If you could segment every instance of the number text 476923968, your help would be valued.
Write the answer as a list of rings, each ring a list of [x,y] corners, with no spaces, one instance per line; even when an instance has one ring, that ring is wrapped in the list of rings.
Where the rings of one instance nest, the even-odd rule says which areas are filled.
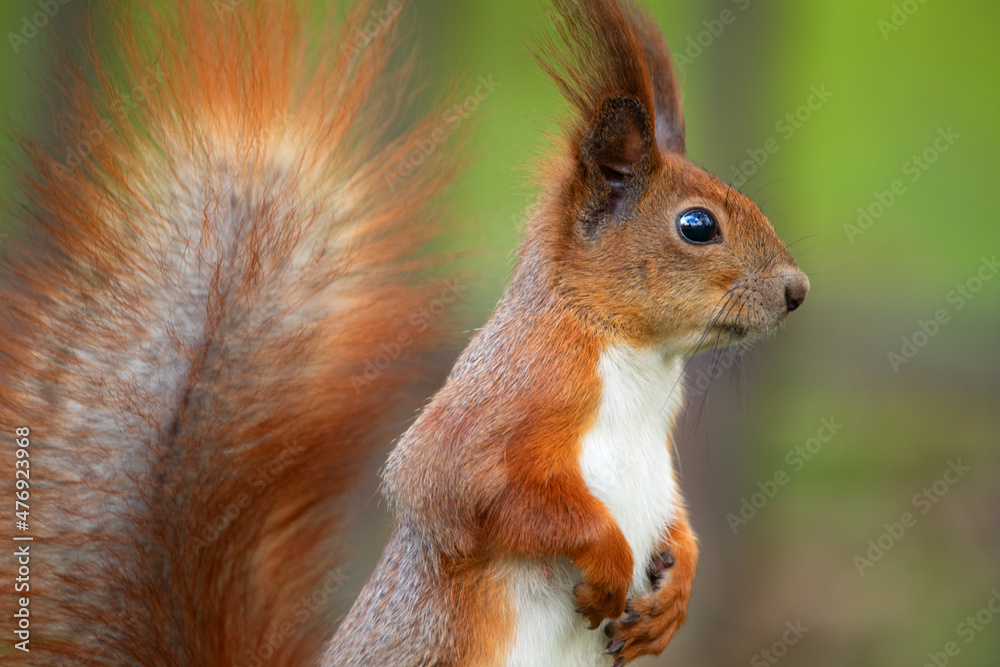
[[[30,629],[30,548],[33,537],[29,534],[30,478],[29,427],[22,426],[15,429],[16,445],[15,454],[16,458],[14,487],[15,491],[14,508],[14,525],[13,546],[17,567],[15,579],[13,583],[17,598],[17,608],[13,616],[14,622],[13,634],[16,638],[15,648],[29,653]]]

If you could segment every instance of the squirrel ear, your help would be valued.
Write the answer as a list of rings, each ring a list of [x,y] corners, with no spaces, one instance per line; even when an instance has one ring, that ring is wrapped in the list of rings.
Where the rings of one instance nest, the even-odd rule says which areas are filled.
[[[653,87],[655,114],[655,138],[660,150],[685,155],[685,126],[681,102],[681,97],[674,66],[662,32],[654,19],[646,11],[633,7],[633,19],[641,44]]]
[[[618,218],[636,203],[645,186],[648,175],[660,156],[655,148],[651,120],[644,106],[635,98],[628,96],[614,96],[604,100],[593,123],[589,127],[580,145],[580,154],[587,200],[582,211],[586,229],[590,234],[610,221]]]

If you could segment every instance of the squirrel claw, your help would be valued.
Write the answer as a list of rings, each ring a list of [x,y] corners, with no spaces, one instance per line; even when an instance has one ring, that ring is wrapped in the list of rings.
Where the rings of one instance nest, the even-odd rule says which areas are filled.
[[[674,581],[669,577],[663,576],[654,592],[630,600],[626,608],[624,618],[609,622],[605,627],[605,633],[609,638],[606,653],[615,657],[617,665],[623,665],[644,655],[657,655],[664,650],[686,617],[686,607],[690,592],[689,582]]]
[[[654,588],[659,588],[663,581],[667,572],[677,563],[672,553],[668,550],[661,553],[655,556],[647,569],[647,574],[651,583]]]

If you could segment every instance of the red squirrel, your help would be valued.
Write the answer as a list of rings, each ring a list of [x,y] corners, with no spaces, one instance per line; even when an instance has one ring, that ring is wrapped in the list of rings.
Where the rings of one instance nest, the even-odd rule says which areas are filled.
[[[393,449],[384,470],[384,492],[396,513],[393,533],[371,578],[339,628],[315,593],[328,592],[339,558],[337,539],[364,460],[379,447],[435,339],[431,328],[365,384],[349,381],[435,292],[416,250],[435,230],[437,194],[451,170],[441,155],[401,179],[393,170],[435,126],[433,115],[396,135],[399,82],[386,74],[396,13],[365,2],[344,22],[324,22],[319,38],[328,47],[331,31],[352,48],[308,52],[309,22],[290,2],[206,3],[184,0],[149,16],[158,48],[146,49],[126,17],[119,28],[121,78],[97,55],[96,82],[76,81],[62,140],[77,151],[75,164],[36,147],[25,183],[32,202],[31,241],[6,248],[0,317],[0,428],[4,434],[3,493],[13,487],[16,448],[30,452],[31,590],[3,598],[3,618],[30,609],[30,644],[6,651],[29,664],[424,666],[529,667],[621,665],[664,650],[684,619],[699,556],[672,464],[671,430],[682,407],[684,358],[697,351],[765,335],[803,302],[810,285],[753,201],[687,160],[680,95],[669,52],[654,19],[627,0],[554,0],[556,35],[538,41],[536,55],[573,107],[563,138],[539,172],[543,190],[526,231],[512,280],[494,313],[460,356],[447,380]],[[154,65],[158,80],[132,109],[113,105],[120,86],[139,83]],[[361,30],[378,13],[379,29]],[[19,566],[7,558],[4,579]]]

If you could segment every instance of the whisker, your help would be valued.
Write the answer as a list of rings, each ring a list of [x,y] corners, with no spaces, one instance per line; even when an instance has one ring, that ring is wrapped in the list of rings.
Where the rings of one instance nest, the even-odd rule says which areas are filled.
[[[819,238],[819,234],[811,234],[800,237],[794,241],[784,245],[784,249],[787,250],[792,246],[804,240],[815,238]]]
[[[734,286],[721,296],[714,309],[714,313],[690,356],[694,356],[699,353],[707,337],[711,334],[712,330],[725,312],[736,291],[740,286]],[[676,390],[684,374],[682,374],[668,393],[660,409],[660,414],[663,413],[673,394]],[[718,343],[719,339],[718,337],[715,342]]]
[[[738,173],[738,168],[737,166],[739,159],[738,157],[733,167],[733,172],[729,181],[727,184],[727,192],[726,197],[724,203],[724,208],[728,209],[728,203],[730,194],[732,191],[732,184],[736,177]]]
[[[723,348],[719,345],[723,332],[718,331],[716,335],[712,361],[709,366],[708,385],[703,394],[695,419],[696,426],[700,421],[712,386],[719,373],[725,355],[729,353],[730,348]],[[738,285],[727,292],[728,298],[717,310],[699,344],[692,353],[692,357],[698,354],[704,341],[711,332],[718,320],[729,308],[729,304],[733,298],[739,298],[744,305],[742,295],[736,292]]]

